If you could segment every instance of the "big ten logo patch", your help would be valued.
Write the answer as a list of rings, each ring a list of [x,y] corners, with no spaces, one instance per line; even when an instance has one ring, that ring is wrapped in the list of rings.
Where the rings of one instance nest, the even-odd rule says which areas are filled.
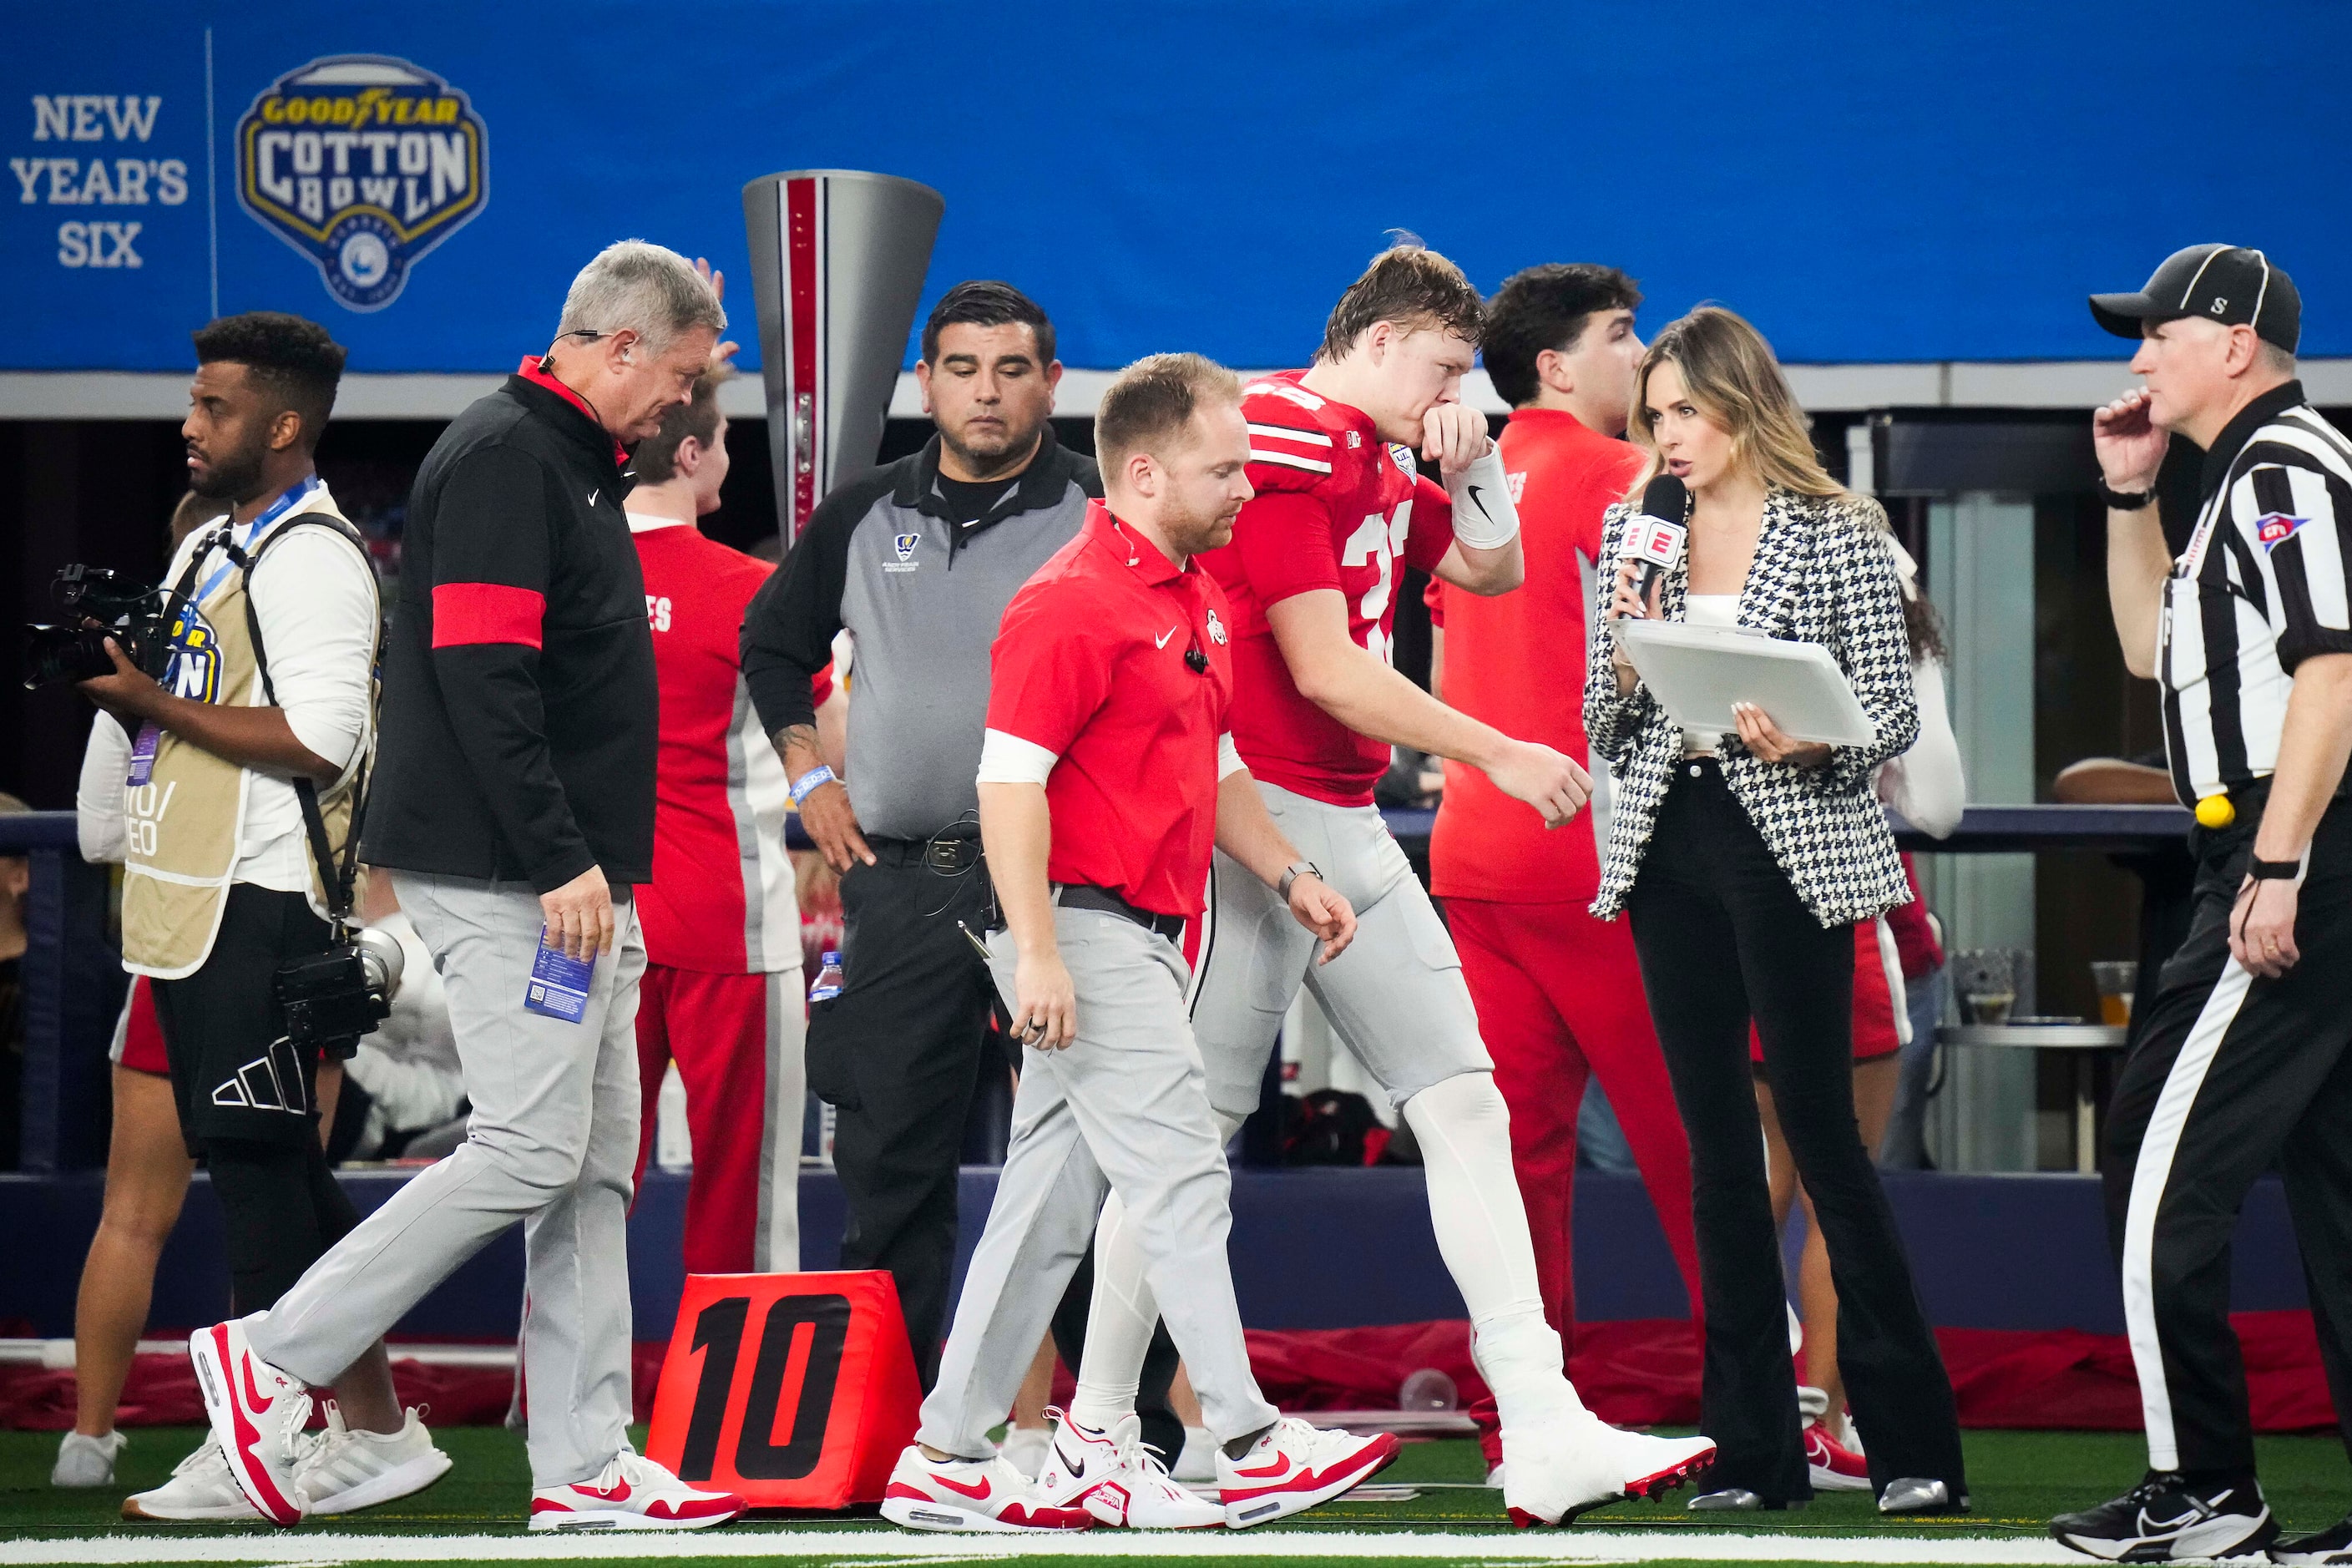
[[[894,1284],[884,1271],[845,1271],[791,1275],[689,1276],[681,1297],[678,1318],[654,1402],[646,1454],[690,1483],[735,1491],[757,1506],[830,1508],[881,1500],[892,1465],[915,1429],[919,1395]]]
[[[486,126],[463,92],[410,61],[383,56],[350,55],[320,58],[285,75],[257,97],[236,126],[238,200],[257,221],[318,265],[330,293],[357,312],[382,309],[399,297],[412,266],[482,211],[487,200]]]
[[[177,786],[174,779],[160,785],[152,782],[124,787],[126,847],[130,854],[151,858],[157,853],[162,826]]]
[[[163,149],[152,142],[163,100],[160,95],[44,93],[31,95],[32,140],[43,145],[32,156],[12,156],[7,163],[19,188],[19,204],[120,210],[181,206],[190,198],[187,159],[158,155]],[[58,226],[56,256],[58,265],[72,268],[140,268],[146,261],[139,248],[146,224],[123,210],[118,216],[68,218]]]

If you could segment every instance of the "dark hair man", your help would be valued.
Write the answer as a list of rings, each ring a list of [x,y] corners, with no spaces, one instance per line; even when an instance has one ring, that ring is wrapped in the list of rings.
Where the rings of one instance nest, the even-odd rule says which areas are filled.
[[[1232,601],[1236,689],[1232,727],[1238,752],[1276,823],[1357,911],[1360,935],[1346,954],[1318,968],[1310,943],[1283,918],[1277,897],[1227,855],[1217,859],[1192,1013],[1213,1106],[1228,1136],[1257,1105],[1265,1065],[1292,998],[1306,984],[1420,1138],[1435,1232],[1475,1329],[1475,1356],[1501,1408],[1508,1506],[1549,1523],[1606,1498],[1679,1482],[1715,1449],[1706,1439],[1662,1440],[1608,1427],[1587,1411],[1564,1376],[1560,1337],[1545,1322],[1525,1208],[1511,1167],[1508,1121],[1450,936],[1372,802],[1394,743],[1471,763],[1549,826],[1565,823],[1583,806],[1590,780],[1571,758],[1445,708],[1389,665],[1399,562],[1476,593],[1507,593],[1524,574],[1517,515],[1483,415],[1459,400],[1484,316],[1478,296],[1453,262],[1409,240],[1376,258],[1335,305],[1315,364],[1255,382],[1244,390],[1253,500],[1242,509],[1231,542],[1202,556]],[[1071,1420],[1100,1427],[1120,1414],[1153,1289],[1117,1195],[1105,1206],[1094,1316]],[[1142,1315],[1103,1310],[1107,1295],[1142,1304]],[[1439,466],[1443,486],[1420,473],[1416,451]]]
[[[301,1518],[308,1500],[283,1458],[309,1408],[305,1386],[347,1363],[451,1272],[518,1219],[527,1221],[523,1362],[530,1380],[530,1529],[688,1529],[726,1521],[741,1511],[740,1499],[690,1489],[629,1447],[631,1325],[625,1221],[639,1132],[634,1019],[645,955],[629,893],[652,874],[657,687],[640,573],[622,511],[626,442],[652,436],[709,364],[725,315],[709,284],[673,251],[631,240],[604,250],[574,278],[551,348],[452,421],[420,468],[408,509],[400,605],[385,658],[383,744],[364,837],[367,860],[394,870],[397,897],[441,971],[471,1112],[466,1143],[416,1176],[308,1270],[273,1310],[201,1330],[190,1342],[210,1418],[240,1490],[278,1523]]]
[[[1453,761],[1432,839],[1431,890],[1442,899],[1510,1123],[1514,1165],[1525,1200],[1545,1317],[1568,1347],[1575,1327],[1570,1221],[1579,1116],[1588,1081],[1597,1076],[1625,1132],[1694,1304],[1700,1300],[1692,1221],[1690,1153],[1647,1009],[1628,926],[1591,918],[1606,814],[1595,809],[1592,826],[1550,831],[1475,767]],[[1443,700],[1472,719],[1525,734],[1590,767],[1580,695],[1604,508],[1623,497],[1641,458],[1623,440],[1642,343],[1633,328],[1638,288],[1616,268],[1550,263],[1509,278],[1487,305],[1480,347],[1495,388],[1514,409],[1497,444],[1508,489],[1519,510],[1526,582],[1518,592],[1486,596],[1433,578],[1427,595],[1443,640]],[[1489,1462],[1500,1461],[1501,1445],[1490,1403],[1472,1407]]]
[[[717,399],[727,371],[714,366],[632,456],[639,481],[625,508],[642,571],[661,700],[652,880],[636,893],[648,961],[635,1023],[643,1116],[636,1169],[641,1176],[654,1142],[656,1098],[673,1058],[684,1084],[694,1158],[682,1240],[688,1273],[792,1272],[799,1267],[798,1160],[805,1100],[802,941],[793,871],[783,844],[788,783],[751,706],[740,666],[740,631],[747,608],[773,569],[703,535],[696,521],[717,510],[729,468],[726,417]]]
[[[345,353],[318,324],[288,314],[256,312],[216,320],[193,335],[198,363],[183,431],[192,487],[209,510],[175,552],[164,582],[176,596],[171,659],[160,684],[114,649],[116,673],[80,685],[135,736],[125,784],[124,966],[152,978],[184,1137],[206,1163],[223,1206],[236,1309],[265,1312],[357,1218],[322,1157],[317,1128],[317,1053],[291,1044],[273,986],[278,970],[329,945],[329,895],[316,870],[301,792],[310,792],[331,850],[339,855],[350,826],[352,788],[372,749],[373,668],[380,622],[375,580],[363,546],[314,470],[313,455],[334,401]],[[394,1395],[380,1340],[367,1335],[315,1379],[335,1387],[341,1416],[328,1443],[299,1443],[286,1463],[330,1510],[404,1495],[437,1477],[449,1463]],[[253,1517],[216,1442],[207,1442],[163,1486],[126,1500],[127,1517],[180,1520]]]
[[[1009,284],[981,280],[949,289],[925,322],[916,374],[937,433],[920,452],[845,483],[825,499],[743,619],[742,666],[763,727],[779,751],[806,830],[842,877],[844,992],[814,1006],[806,1040],[810,1087],[839,1110],[834,1154],[848,1212],[841,1266],[892,1272],[924,1386],[937,1371],[957,1233],[956,1189],[965,1123],[986,1043],[992,987],[967,934],[985,930],[992,904],[980,847],[975,778],[990,692],[989,647],[1013,592],[1076,533],[1099,481],[1094,461],[1060,447],[1048,422],[1061,373],[1045,312]],[[855,639],[855,695],[848,721],[845,781],[835,779],[818,745],[812,686],[843,629]]]
[[[2229,1245],[2248,1188],[2275,1161],[2284,1173],[2342,1432],[2352,1447],[2352,1174],[2344,1131],[2352,1118],[2352,830],[2345,773],[2352,739],[2352,444],[2312,408],[2294,373],[2301,301],[2292,280],[2259,250],[2208,244],[2176,251],[2137,292],[2091,296],[2092,314],[2110,332],[2140,340],[2130,367],[2146,384],[2095,412],[2093,435],[2108,514],[2109,596],[2128,668],[2160,683],[2168,758],[2179,800],[2196,809],[2197,896],[2189,936],[2158,977],[2141,981],[2129,1051],[2113,1091],[2104,1174],[2146,1425],[2150,1468],[2140,1486],[2099,1508],[2053,1521],[2057,1540],[2110,1562],[2269,1553],[2278,1563],[2331,1563],[2352,1552],[2352,1521],[2284,1542],[2258,1485],[2242,1361],[2229,1320]],[[2156,507],[2157,475],[2174,434],[2201,447],[2201,506],[2185,553],[2173,559]]]
[[[1145,1529],[1255,1525],[1349,1490],[1395,1456],[1393,1436],[1358,1437],[1277,1416],[1252,1378],[1228,1268],[1229,1179],[1187,1021],[1180,936],[1201,908],[1213,838],[1268,888],[1279,881],[1286,912],[1331,960],[1353,937],[1353,913],[1316,875],[1286,873],[1297,855],[1266,815],[1224,730],[1235,679],[1224,595],[1192,558],[1226,542],[1250,488],[1237,379],[1198,355],[1167,353],[1131,364],[1106,392],[1096,427],[1108,499],[1089,509],[1084,529],[1013,600],[994,644],[985,744],[977,772],[981,817],[1003,914],[988,949],[1025,1055],[1010,1149],[920,1430],[895,1469],[884,1515],[909,1528],[987,1531],[1085,1528],[1091,1517]],[[1140,1443],[1138,1416],[1090,1433],[1066,1420],[1045,1474],[1033,1488],[988,1443],[1080,1258],[1107,1189],[1129,1199],[1140,1247],[1171,1289],[1169,1318],[1217,1440],[1222,1509],[1179,1489]]]

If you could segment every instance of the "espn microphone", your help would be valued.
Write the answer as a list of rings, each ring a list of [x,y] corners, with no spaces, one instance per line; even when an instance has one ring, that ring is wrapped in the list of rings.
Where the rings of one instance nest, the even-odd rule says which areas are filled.
[[[1643,491],[1640,514],[1630,523],[1623,553],[1641,562],[1636,583],[1637,595],[1645,605],[1654,585],[1677,563],[1685,548],[1686,530],[1684,521],[1687,508],[1687,490],[1683,479],[1663,473],[1651,480]]]

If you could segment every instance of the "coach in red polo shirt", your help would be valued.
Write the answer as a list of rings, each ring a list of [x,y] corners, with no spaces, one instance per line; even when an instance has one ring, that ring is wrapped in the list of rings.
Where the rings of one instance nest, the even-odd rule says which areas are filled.
[[[1215,581],[1191,558],[1226,541],[1250,487],[1238,379],[1197,355],[1159,355],[1129,367],[1104,395],[1096,431],[1105,491],[1080,530],[1010,602],[995,641],[979,793],[982,840],[1004,927],[988,939],[992,973],[1025,1050],[1009,1150],[918,1435],[894,1472],[883,1513],[898,1524],[932,1529],[1077,1528],[1089,1520],[1158,1527],[1261,1523],[1339,1495],[1369,1476],[1396,1451],[1392,1436],[1360,1438],[1279,1417],[1252,1377],[1227,1261],[1229,1176],[1185,1007],[1181,928],[1202,910],[1213,845],[1286,896],[1290,912],[1336,955],[1354,935],[1354,912],[1296,853],[1260,803],[1226,731],[1233,684],[1229,608]],[[1064,1422],[1045,1474],[1034,1484],[995,1456],[988,1433],[1004,1415],[1112,1189],[1120,1193],[1220,1454],[1221,1509],[1177,1487],[1137,1439],[1135,1416],[1103,1433]]]
[[[1593,821],[1549,831],[1475,769],[1450,763],[1432,843],[1432,891],[1443,899],[1500,1089],[1509,1106],[1515,1165],[1528,1211],[1547,1317],[1570,1344],[1575,1322],[1570,1221],[1579,1112],[1589,1079],[1597,1077],[1621,1122],[1696,1309],[1698,1296],[1688,1147],[1646,1007],[1631,938],[1622,922],[1600,922],[1585,911],[1599,884],[1596,837],[1606,834],[1605,794],[1595,787]],[[1641,344],[1633,329],[1639,291],[1620,270],[1590,265],[1544,265],[1516,274],[1493,299],[1481,347],[1492,382],[1515,410],[1497,444],[1521,521],[1527,579],[1517,592],[1485,599],[1438,584],[1431,598],[1444,625],[1442,696],[1453,707],[1590,763],[1581,712],[1582,666],[1604,507],[1622,499],[1639,468],[1639,455],[1622,441]]]

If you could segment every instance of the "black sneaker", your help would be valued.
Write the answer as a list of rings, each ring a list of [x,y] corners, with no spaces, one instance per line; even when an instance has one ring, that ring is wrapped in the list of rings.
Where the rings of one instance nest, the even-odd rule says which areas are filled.
[[[2260,1552],[2276,1539],[2279,1530],[2256,1484],[2250,1481],[2193,1488],[2179,1473],[2151,1471],[2137,1488],[2097,1508],[2051,1521],[2053,1537],[2074,1550],[2110,1562],[2149,1563],[2231,1556]]]
[[[2322,1531],[2274,1542],[2268,1551],[2273,1563],[2291,1565],[2294,1568],[2318,1568],[2322,1565],[2352,1564],[2352,1514]]]

